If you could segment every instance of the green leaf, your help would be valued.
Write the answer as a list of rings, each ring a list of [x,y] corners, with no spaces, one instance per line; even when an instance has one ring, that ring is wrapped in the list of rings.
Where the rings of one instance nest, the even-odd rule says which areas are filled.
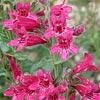
[[[3,53],[4,53],[8,52],[10,48],[9,47],[8,45],[7,47],[7,43],[1,42],[0,43],[0,47]]]
[[[16,52],[18,53],[13,52],[15,53],[10,53],[11,56],[16,58],[18,60],[25,60],[26,59],[26,55],[21,52]]]

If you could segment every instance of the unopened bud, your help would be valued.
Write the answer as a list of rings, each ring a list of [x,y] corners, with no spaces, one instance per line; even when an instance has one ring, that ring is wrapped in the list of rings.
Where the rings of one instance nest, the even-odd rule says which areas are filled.
[[[37,0],[42,4],[46,4],[48,0]]]
[[[84,32],[85,28],[85,26],[83,25],[79,25],[78,27],[74,29],[73,35],[75,36],[79,36],[80,35]]]

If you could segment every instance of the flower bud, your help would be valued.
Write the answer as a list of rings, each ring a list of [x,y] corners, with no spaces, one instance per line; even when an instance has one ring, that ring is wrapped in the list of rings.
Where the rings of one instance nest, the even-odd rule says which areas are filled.
[[[46,4],[48,0],[37,0],[42,4]]]
[[[85,28],[85,26],[83,25],[79,25],[78,27],[74,29],[73,35],[76,36],[78,36],[84,32]]]

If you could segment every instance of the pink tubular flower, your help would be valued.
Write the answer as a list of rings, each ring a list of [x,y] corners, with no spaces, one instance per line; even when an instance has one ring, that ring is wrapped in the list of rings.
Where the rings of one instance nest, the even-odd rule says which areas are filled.
[[[84,59],[79,63],[75,66],[74,65],[73,71],[74,73],[78,73],[83,72],[87,70],[92,71],[96,71],[100,69],[96,66],[92,64],[92,55],[90,55],[86,53],[84,55]]]
[[[82,97],[82,99],[80,100],[87,100],[87,99],[91,100],[95,100],[96,99],[97,100],[98,98],[98,94],[100,96],[99,92],[100,88],[98,84],[95,84],[91,82],[87,79],[84,78],[80,76],[76,76],[79,80],[81,83],[81,84],[74,85],[73,88],[77,90],[80,94]],[[95,99],[92,98],[96,97],[95,98]]]
[[[25,5],[22,5],[20,2],[16,4],[16,11],[13,12],[9,10],[8,13],[11,19],[7,20],[4,20],[2,24],[4,24],[2,25],[6,27],[10,30],[12,30],[17,28],[21,28],[23,26],[27,29],[25,30],[32,31],[37,28],[40,27],[39,20],[39,18],[34,14],[30,12],[30,3],[26,2]]]
[[[4,95],[7,96],[13,96],[12,100],[22,100],[26,98],[28,100],[34,100],[35,96],[35,90],[30,90],[28,89],[28,85],[26,84],[18,84],[20,85],[10,87],[10,89],[9,89],[5,91],[4,90]]]
[[[71,54],[76,54],[78,52],[78,48],[76,47],[77,46],[71,43],[72,41],[72,34],[68,33],[67,32],[65,37],[63,36],[56,37],[58,38],[58,43],[51,47],[51,52],[50,50],[51,54],[55,54],[59,52],[60,52],[60,57],[61,55],[62,60],[66,61],[68,58],[69,52],[73,53]]]
[[[23,91],[24,89],[23,85],[17,85],[19,86],[15,86],[9,87],[11,88],[5,91],[4,92],[4,96],[13,96],[12,99],[13,100],[24,100],[22,99],[26,97],[26,93]]]
[[[27,34],[25,28],[23,27],[22,26],[21,31],[14,30],[15,33],[18,37],[19,35],[19,37],[13,40],[12,40],[7,44],[10,46],[18,46],[17,50],[15,51],[17,52],[21,51],[24,47],[29,46],[33,46],[38,44],[42,44],[46,43],[46,41],[40,37],[39,36],[35,36],[31,34]]]
[[[68,13],[70,13],[72,11],[72,7],[68,6],[63,6],[63,4],[59,4],[61,5],[52,6],[50,10],[50,15],[52,15],[52,14],[57,16],[61,15],[62,11],[63,13],[66,17],[66,19],[70,20],[70,16],[69,18]]]
[[[66,32],[71,33],[69,34],[73,34],[73,30],[70,28],[66,26],[66,19],[64,15],[63,16],[63,12],[59,18],[58,19],[55,15],[51,15],[50,22],[51,20],[51,27],[46,30],[44,34],[45,37],[48,38],[52,38],[53,36],[57,36],[66,34]]]
[[[39,80],[39,84],[38,82],[37,87],[39,87],[39,92],[38,92],[36,97],[40,100],[43,100],[41,99],[45,98],[46,93],[48,88],[50,89],[53,85],[52,81],[53,82],[51,75],[49,71],[46,71],[44,74],[43,72],[40,68],[37,72],[37,76]],[[29,88],[31,90],[35,89],[34,88],[34,83],[30,85]]]
[[[56,16],[60,16],[62,12],[65,12],[65,14],[64,15],[66,15],[66,17],[67,19],[70,19],[70,17],[68,16],[68,13],[70,13],[72,11],[72,7],[69,6],[64,6],[64,2],[65,2],[65,0],[63,0],[63,3],[62,4],[56,5],[55,6],[52,6],[50,7],[50,15],[56,15]],[[40,10],[39,12],[37,12],[37,15],[39,15],[39,16],[44,16],[45,15],[45,9]],[[43,0],[40,0],[43,1]],[[45,1],[45,0],[44,1]]]
[[[74,36],[78,36],[82,34],[83,33],[85,29],[84,25],[79,25],[78,27],[74,29],[73,34]]]
[[[22,73],[20,69],[15,63],[11,56],[9,55],[7,55],[7,57],[10,63],[13,74],[13,78],[16,83],[18,83],[20,80],[20,76],[21,78]]]
[[[10,85],[10,88],[8,90],[4,91],[4,95],[7,96],[13,96],[12,100],[22,100],[26,98],[28,100],[34,100],[35,97],[36,99],[36,95],[38,90],[38,86],[39,80],[37,76],[29,75],[22,75],[20,78],[20,83],[15,86]],[[34,86],[31,91],[29,88],[29,86],[32,84],[34,84]]]

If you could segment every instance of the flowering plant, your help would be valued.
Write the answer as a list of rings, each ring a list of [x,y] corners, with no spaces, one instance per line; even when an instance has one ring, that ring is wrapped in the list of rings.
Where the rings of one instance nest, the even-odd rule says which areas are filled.
[[[22,70],[22,68],[17,65],[17,60],[15,56],[11,52],[6,53],[6,58],[7,56],[10,66],[13,80],[13,84],[9,84],[7,85],[9,88],[3,92],[4,96],[11,96],[13,100],[25,100],[23,99],[30,100],[75,100],[77,99],[76,95],[79,94],[81,98],[81,100],[100,100],[100,85],[98,84],[93,83],[87,79],[81,76],[81,73],[88,71],[93,72],[91,71],[96,71],[100,70],[96,65],[92,64],[92,55],[85,52],[83,60],[82,60],[72,68],[64,66],[64,64],[63,63],[68,61],[71,56],[72,55],[77,54],[79,50],[77,46],[73,43],[73,38],[76,37],[80,36],[85,30],[85,29],[84,25],[80,25],[74,28],[68,26],[67,21],[71,19],[69,15],[72,11],[72,7],[70,6],[66,6],[65,4],[66,0],[64,0],[61,4],[50,6],[49,1],[47,0],[37,0],[39,1],[37,2],[42,4],[44,8],[39,11],[35,12],[31,12],[31,6],[29,2],[27,2],[23,4],[19,1],[16,5],[16,10],[12,11],[8,9],[8,14],[10,18],[11,19],[4,20],[2,23],[8,33],[13,32],[8,36],[11,37],[8,42],[8,46],[10,46],[12,50],[12,52],[16,52],[16,54],[23,51],[25,49],[23,48],[32,47],[40,44],[44,46],[49,50],[50,54],[50,58],[47,58],[47,60],[50,60],[52,64],[53,68],[53,74],[48,70],[49,68],[44,72],[42,69],[38,69],[36,73],[34,74],[25,74]],[[61,71],[62,70],[60,75],[59,76],[59,72],[58,72],[61,67]]]

